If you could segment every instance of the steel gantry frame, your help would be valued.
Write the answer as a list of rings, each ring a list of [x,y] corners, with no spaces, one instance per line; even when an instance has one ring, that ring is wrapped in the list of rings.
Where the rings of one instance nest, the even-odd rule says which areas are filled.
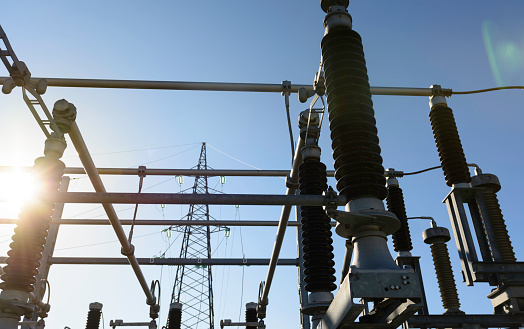
[[[177,259],[140,259],[135,257],[133,245],[127,239],[122,229],[129,221],[119,220],[113,207],[112,203],[199,204],[207,205],[204,214],[209,215],[208,204],[242,204],[283,205],[279,222],[251,222],[253,226],[278,224],[275,243],[270,259],[242,260],[243,264],[252,260],[252,265],[267,264],[268,268],[265,284],[261,286],[257,309],[258,317],[262,320],[266,315],[266,307],[276,265],[297,265],[301,268],[303,259],[299,249],[297,259],[279,259],[283,240],[288,226],[298,227],[298,240],[300,235],[300,223],[288,223],[292,205],[334,207],[345,204],[349,201],[346,197],[333,195],[317,196],[295,195],[298,185],[298,168],[302,161],[301,150],[305,143],[301,136],[297,141],[291,171],[241,171],[235,170],[211,171],[205,166],[196,170],[147,169],[148,174],[171,175],[193,175],[199,178],[208,175],[257,176],[282,176],[287,174],[286,195],[229,195],[213,196],[166,194],[107,193],[99,174],[137,175],[138,169],[96,168],[74,118],[60,118],[60,125],[54,110],[52,117],[40,96],[49,87],[116,88],[137,89],[190,90],[221,91],[266,92],[287,94],[298,93],[301,101],[315,94],[322,95],[323,91],[318,90],[317,79],[313,86],[309,85],[241,83],[118,80],[33,78],[25,65],[17,59],[1,27],[0,36],[7,49],[0,49],[0,56],[10,73],[10,77],[0,77],[3,92],[8,93],[17,86],[22,86],[26,102],[46,137],[63,138],[63,120],[69,120],[70,128],[67,132],[80,156],[84,168],[67,168],[65,172],[72,174],[87,173],[97,193],[50,192],[43,200],[58,203],[101,203],[122,246],[122,253],[127,259],[88,259],[52,257],[52,239],[48,241],[46,262],[40,266],[47,268],[52,264],[130,264],[139,282],[153,313],[157,302],[154,290],[148,287],[139,265],[150,264],[167,264],[184,266],[197,264],[210,265],[226,265],[235,264],[240,260],[230,259],[212,259],[209,254],[209,243],[207,247],[208,255],[207,259],[181,257]],[[352,281],[347,278],[341,287],[345,290],[331,304],[327,312],[329,320],[336,318],[339,323],[322,321],[327,328],[344,326],[364,328],[378,327],[389,328],[406,320],[405,326],[425,328],[430,327],[467,327],[472,328],[505,326],[514,327],[524,325],[524,317],[521,312],[504,314],[499,313],[507,306],[519,308],[522,288],[515,278],[523,273],[522,263],[514,262],[508,266],[511,286],[507,293],[504,286],[496,303],[498,314],[493,316],[456,314],[412,316],[414,309],[409,304],[394,310],[392,318],[386,318],[389,322],[378,325],[373,323],[351,323],[365,306],[352,303],[350,294]],[[428,88],[371,87],[370,94],[379,95],[428,96],[432,99],[452,96],[454,91],[435,85]],[[464,269],[469,273],[468,280],[472,281],[475,274],[483,275],[490,271],[496,274],[495,284],[502,284],[509,279],[496,268],[501,262],[478,262],[477,258],[467,259],[470,254],[461,256]],[[453,225],[458,228],[455,237],[458,248],[474,248],[471,234],[459,226],[467,220],[461,205],[448,205],[450,209],[450,217]],[[13,320],[2,322],[8,312],[11,320],[21,306],[18,299],[1,298],[0,324],[13,325]],[[337,26],[349,23],[344,20],[344,1],[321,1],[331,3],[342,19],[333,24]],[[478,201],[481,214],[475,214],[474,221],[490,223],[481,196]],[[454,186],[451,196],[456,197],[460,188],[468,191],[459,191],[471,198],[471,189],[464,185]],[[62,224],[100,224],[100,221],[64,220]],[[209,225],[196,225],[193,220],[187,223],[206,232],[209,241]],[[484,254],[488,253],[487,237],[477,237],[484,243],[481,247]],[[33,106],[38,104],[44,111],[46,118],[42,120]],[[505,304],[503,294],[515,293],[510,305]],[[363,272],[364,276],[377,275],[387,279],[385,273]],[[310,327],[308,317],[302,317],[304,329]],[[134,224],[148,225],[156,222],[140,220]],[[63,112],[63,106],[69,108],[73,105],[66,102],[55,112]],[[301,307],[309,301],[302,294],[300,302]],[[34,101],[28,98],[26,91],[33,95]],[[157,225],[164,225],[167,221],[156,221]],[[353,217],[345,220],[359,220],[358,216]],[[299,270],[299,277],[301,282],[303,273]],[[32,303],[25,300],[22,306]],[[0,222],[9,223],[9,218]],[[482,278],[477,281],[487,281]],[[51,130],[58,136],[52,135]]]

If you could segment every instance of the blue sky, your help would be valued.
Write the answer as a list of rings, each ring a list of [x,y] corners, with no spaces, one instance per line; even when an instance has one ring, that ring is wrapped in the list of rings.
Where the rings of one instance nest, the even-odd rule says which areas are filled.
[[[34,77],[88,78],[275,83],[287,80],[300,84],[311,83],[318,67],[324,15],[317,1],[225,1],[98,1],[82,2],[60,1],[32,1],[3,3],[0,22],[20,59],[26,62]],[[44,97],[48,107],[63,97],[77,106],[78,124],[98,167],[107,167],[190,168],[197,164],[201,141],[244,162],[263,169],[289,169],[290,151],[283,97],[279,94],[49,88]],[[349,7],[355,29],[362,36],[371,86],[428,87],[434,83],[459,91],[506,85],[524,85],[524,24],[521,19],[524,5],[521,1],[476,1],[404,2],[354,0]],[[523,129],[521,125],[522,90],[452,97],[447,102],[454,112],[468,162],[478,163],[484,171],[498,175],[502,184],[499,198],[518,259],[522,257],[523,243],[516,234],[522,230],[520,203]],[[147,321],[148,307],[129,267],[54,265],[50,271],[52,309],[46,324],[51,328],[83,328],[90,301],[103,302],[105,320]],[[428,98],[424,97],[373,96],[384,166],[410,172],[440,164],[428,118]],[[23,102],[19,88],[9,95],[0,95],[1,165],[31,166],[35,158],[42,156],[44,137]],[[449,191],[439,170],[399,180],[405,195],[408,216],[433,216],[440,225],[449,227],[446,207],[441,202]],[[60,231],[55,256],[84,256],[119,257],[120,248],[112,232],[108,227],[63,227]],[[299,326],[296,268],[277,268],[266,319],[267,328]],[[242,257],[241,244],[247,258],[269,258],[277,228],[238,228],[215,250],[218,257]],[[242,267],[214,268],[215,319],[238,319],[241,307]],[[431,313],[443,312],[428,247],[421,242],[421,232],[430,225],[423,220],[410,223],[416,254],[421,257]],[[285,193],[284,181],[279,178],[230,178],[222,186],[215,177],[209,184],[228,193]],[[278,220],[280,207],[221,206],[210,209],[215,219]],[[134,238],[138,257],[156,256],[172,241],[160,233],[161,227],[137,227]],[[458,283],[463,310],[469,313],[492,313],[491,304],[485,297],[491,289],[485,284],[471,288]],[[164,267],[143,267],[147,280],[162,279],[161,325],[165,323],[174,270]],[[266,279],[266,267],[245,267],[242,303],[256,301],[259,281]],[[170,177],[146,177],[143,188],[150,192],[175,192],[193,185],[193,180],[186,177],[181,187]],[[168,206],[163,210],[153,205],[139,208],[138,218],[181,218],[188,206]],[[103,177],[108,191],[133,193],[138,187],[138,177]],[[252,169],[208,147],[208,164],[215,169]],[[64,218],[103,218],[103,212],[92,205],[66,207]],[[326,119],[321,137],[322,159],[330,169],[333,165]],[[296,257],[295,231],[289,228],[281,256]],[[334,238],[338,277],[343,255],[344,239]],[[70,190],[91,191],[87,179],[76,175]],[[460,266],[453,241],[449,245],[456,281],[460,280]],[[295,125],[297,114],[307,107],[291,96],[291,117]],[[62,160],[69,166],[80,165],[71,144]],[[0,233],[0,242],[9,239],[13,226],[4,225]],[[133,212],[125,206],[117,206],[120,218],[130,218]],[[223,238],[223,231],[213,235],[213,251]],[[1,256],[7,252],[8,242],[0,243]],[[179,255],[175,243],[167,254]]]

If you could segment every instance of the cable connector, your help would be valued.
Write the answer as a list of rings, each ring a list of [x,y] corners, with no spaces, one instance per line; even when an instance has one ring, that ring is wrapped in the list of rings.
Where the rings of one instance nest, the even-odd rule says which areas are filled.
[[[292,84],[291,86],[291,81],[284,80],[283,82],[282,80],[282,91],[281,93],[283,96],[287,94],[288,96],[291,92],[291,90]]]
[[[142,178],[146,177],[146,166],[139,166],[138,169],[138,176]]]
[[[384,176],[387,178],[400,178],[404,176],[404,171],[399,171],[392,168],[387,168],[384,173]]]
[[[324,72],[323,70],[319,70],[315,75],[314,84],[313,82],[314,89],[317,95],[321,96],[325,95],[325,83]]]
[[[439,96],[450,97],[453,93],[452,89],[443,88],[439,85],[432,85],[430,88],[432,92],[432,96]]]

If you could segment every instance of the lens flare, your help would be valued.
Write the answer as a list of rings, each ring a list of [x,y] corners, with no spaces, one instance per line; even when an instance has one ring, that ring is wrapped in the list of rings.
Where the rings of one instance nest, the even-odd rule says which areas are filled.
[[[513,37],[511,33],[506,33],[489,21],[484,21],[482,27],[482,34],[486,51],[490,65],[496,84],[500,86],[516,84],[520,85],[524,83],[523,72],[524,74],[524,43],[518,41],[517,37]]]

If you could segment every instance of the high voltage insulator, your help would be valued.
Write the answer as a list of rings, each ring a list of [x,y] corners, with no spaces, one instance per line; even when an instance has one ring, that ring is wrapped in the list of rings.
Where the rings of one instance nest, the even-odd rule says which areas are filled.
[[[394,250],[398,252],[407,251],[411,251],[413,248],[407,218],[405,207],[404,198],[402,190],[399,186],[397,178],[388,178],[387,183],[388,195],[386,200],[388,211],[394,213],[401,223],[399,230],[392,234],[392,239]]]
[[[4,282],[0,283],[0,288],[6,290],[15,290],[29,292],[34,290],[33,284],[37,281],[35,277],[38,273],[39,261],[41,259],[55,204],[42,198],[47,194],[57,192],[60,186],[65,166],[59,159],[65,149],[65,142],[61,139],[51,137],[46,140],[46,146],[44,152],[45,156],[36,159],[33,169],[35,177],[41,184],[38,193],[39,198],[30,204],[23,207],[16,225],[8,254],[7,264],[3,269],[5,273],[0,277]]]
[[[87,318],[86,329],[98,329],[99,327],[101,315],[102,306],[104,306],[100,303],[96,302],[90,304],[89,307],[88,317]]]
[[[301,215],[304,258],[305,289],[310,292],[316,292],[323,291],[328,292],[336,289],[334,272],[335,274],[333,255],[330,220],[321,206],[301,206]],[[320,153],[320,149],[316,146],[305,146],[302,153],[304,161],[299,168],[299,173],[300,195],[320,195],[327,189],[326,166],[319,161]]]
[[[181,328],[182,308],[182,304],[175,302],[170,304],[170,309],[169,309],[167,325],[167,329],[179,329]]]
[[[498,250],[502,261],[509,262],[516,262],[516,258],[509,236],[499,203],[496,194],[500,189],[500,184],[498,179],[495,175],[479,173],[472,177],[472,186],[477,187],[484,187],[485,189],[482,193],[492,231],[495,241]],[[494,241],[489,241],[491,245]]]
[[[337,182],[337,189],[349,199],[364,197],[375,197],[383,201],[387,194],[378,137],[366,66],[361,38],[358,33],[352,30],[350,26],[342,24],[327,28],[328,33],[324,37],[321,44],[323,65],[325,73],[325,80],[334,161],[335,175]],[[324,7],[329,7],[327,3]]]
[[[246,322],[257,322],[257,310],[256,312],[257,303],[251,302],[252,303],[247,303],[246,306],[245,318]],[[246,326],[246,329],[257,329],[257,326]]]
[[[459,136],[455,120],[451,109],[446,105],[444,97],[439,96],[432,99],[430,103],[431,109],[429,115],[434,137],[439,155],[446,182],[448,186],[459,183],[469,183],[471,179],[467,165],[466,159]]]
[[[450,240],[450,235],[448,229],[443,227],[433,227],[423,232],[423,236],[424,242],[431,245],[431,250],[443,305],[446,310],[445,314],[450,313],[462,313],[460,310],[460,304],[457,291],[446,242]]]

